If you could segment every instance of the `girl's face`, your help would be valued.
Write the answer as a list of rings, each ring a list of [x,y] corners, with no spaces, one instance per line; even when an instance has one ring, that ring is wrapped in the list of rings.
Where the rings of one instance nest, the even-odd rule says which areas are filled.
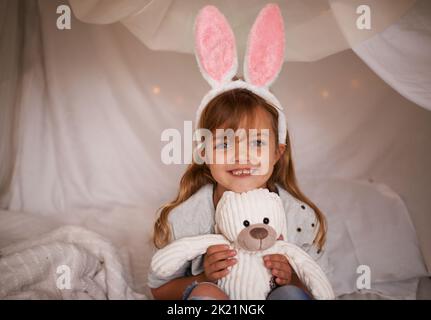
[[[271,115],[262,108],[257,108],[252,127],[251,128],[256,129],[257,134],[246,134],[249,132],[243,120],[238,127],[242,130],[237,130],[236,133],[243,131],[243,133],[230,139],[225,136],[214,134],[213,147],[213,159],[212,164],[207,163],[213,178],[217,181],[217,190],[220,195],[227,190],[238,192],[244,192],[258,188],[266,188],[266,183],[269,179],[277,162],[285,149],[285,145],[280,145],[276,148],[275,133],[271,124]],[[221,159],[225,161],[215,161]]]

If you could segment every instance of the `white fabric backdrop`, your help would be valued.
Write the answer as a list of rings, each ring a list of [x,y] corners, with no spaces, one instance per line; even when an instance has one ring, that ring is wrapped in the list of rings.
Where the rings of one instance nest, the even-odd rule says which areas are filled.
[[[401,19],[383,31],[367,40],[360,43],[353,47],[354,52],[359,55],[364,62],[386,82],[401,94],[415,103],[431,111],[431,1],[421,0],[416,3]]]
[[[351,47],[376,73],[397,91],[420,106],[431,110],[431,3],[426,0],[323,0],[317,1],[293,0],[289,1],[276,1],[282,10],[286,28],[286,61],[314,61]],[[214,1],[203,0],[187,1],[164,0],[158,1],[121,0],[111,1],[87,0],[70,0],[71,4],[78,19],[87,23],[104,24],[119,22],[125,26],[150,49],[189,53],[193,53],[193,32],[194,18],[199,9],[208,4],[214,4],[225,14],[232,25],[237,38],[244,40],[258,12],[266,2],[261,0],[233,1],[220,0]],[[356,9],[365,3],[369,8],[370,29],[357,28],[358,17],[364,12]],[[246,41],[238,41],[239,57],[244,55]]]
[[[209,89],[199,73],[194,57],[188,54],[151,51],[121,24],[98,25],[86,24],[73,18],[71,30],[60,31],[55,27],[57,6],[63,1],[16,2],[8,0],[7,5],[20,9],[14,12],[22,18],[22,29],[17,25],[17,33],[26,40],[15,45],[17,49],[23,49],[22,63],[7,51],[3,37],[14,19],[2,27],[2,73],[1,117],[3,133],[1,137],[2,153],[1,177],[13,168],[13,180],[9,194],[2,194],[2,208],[51,216],[76,215],[85,220],[85,211],[100,209],[96,221],[103,221],[103,213],[119,207],[134,207],[145,208],[139,218],[125,213],[123,231],[127,229],[127,222],[145,221],[147,230],[154,217],[156,208],[174,196],[184,165],[166,166],[160,162],[160,152],[164,144],[160,140],[161,132],[168,127],[182,129],[184,120],[193,120],[195,111],[202,96]],[[287,62],[272,90],[284,105],[293,142],[294,159],[300,176],[329,177],[370,180],[387,184],[401,196],[411,213],[425,257],[430,265],[431,259],[430,211],[431,201],[429,195],[431,174],[427,169],[430,162],[431,113],[405,99],[387,85],[362,62],[350,49],[313,63]],[[13,133],[18,135],[16,161],[10,154]],[[9,124],[13,113],[19,112],[19,128]],[[15,90],[3,87],[16,82]],[[1,180],[2,186],[8,186],[7,180]],[[14,93],[19,97],[13,105]],[[118,218],[122,210],[114,210]],[[130,224],[135,232],[138,225]],[[17,77],[23,69],[22,77]]]
[[[424,0],[367,0],[323,0],[317,1],[293,0],[289,1],[272,1],[278,3],[283,13],[286,27],[286,61],[314,61],[346,49],[351,48],[380,76],[397,91],[420,106],[431,109],[431,2]],[[103,1],[95,0],[70,0],[77,18],[85,22],[99,24],[121,22],[148,47],[154,50],[165,50],[177,52],[193,53],[193,26],[194,18],[199,9],[206,4],[214,4],[224,13],[232,24],[238,39],[246,39],[247,34],[258,12],[266,2],[261,0],[233,1],[218,0],[214,1],[186,1],[164,0],[160,1],[138,0]],[[356,22],[360,14],[356,9],[363,4],[369,5],[370,13],[371,29],[358,29]],[[238,41],[240,57],[244,55],[245,41]]]
[[[286,61],[313,61],[351,47],[383,30],[395,21],[414,4],[416,0],[369,0],[365,2],[361,0],[274,0],[282,10],[286,28]],[[191,1],[173,0],[69,0],[77,18],[87,23],[106,24],[117,22],[121,22],[149,48],[155,50],[165,50],[184,53],[193,53],[193,29],[194,19],[199,9],[208,4],[216,5],[230,22],[237,37],[245,40],[248,33],[259,11],[268,1],[256,0],[195,0]],[[357,14],[355,9],[363,3],[370,5],[372,16],[372,30],[357,30],[356,25]],[[238,43],[240,57],[244,55],[245,41]]]
[[[0,203],[1,207],[5,206],[7,202],[6,196],[11,182],[13,167],[15,161],[17,140],[16,142],[17,130],[18,88],[20,81],[21,62],[23,47],[22,43],[25,26],[24,15],[19,10],[24,8],[18,2],[4,1],[0,3],[0,69],[0,154],[1,156],[0,165]]]

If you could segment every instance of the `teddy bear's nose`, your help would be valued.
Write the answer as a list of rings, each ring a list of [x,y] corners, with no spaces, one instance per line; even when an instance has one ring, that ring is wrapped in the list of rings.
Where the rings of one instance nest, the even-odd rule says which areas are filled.
[[[250,230],[250,234],[253,238],[258,239],[263,239],[267,237],[268,236],[268,232],[265,228],[257,227]]]

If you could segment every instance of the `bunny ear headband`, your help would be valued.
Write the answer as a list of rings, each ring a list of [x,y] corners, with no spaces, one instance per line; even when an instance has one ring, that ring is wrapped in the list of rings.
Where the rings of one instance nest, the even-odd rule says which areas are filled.
[[[215,97],[223,92],[238,88],[245,88],[263,98],[278,110],[278,135],[280,144],[286,144],[286,124],[282,106],[275,96],[269,91],[269,87],[277,77],[284,61],[284,28],[283,19],[279,7],[275,4],[268,4],[260,12],[254,23],[249,35],[244,64],[244,75],[245,81],[239,80],[230,80],[237,74],[238,63],[235,38],[229,23],[216,7],[209,5],[204,7],[196,17],[195,26],[195,53],[200,71],[212,88],[203,98],[197,112],[196,124],[198,124],[202,112],[206,105]]]

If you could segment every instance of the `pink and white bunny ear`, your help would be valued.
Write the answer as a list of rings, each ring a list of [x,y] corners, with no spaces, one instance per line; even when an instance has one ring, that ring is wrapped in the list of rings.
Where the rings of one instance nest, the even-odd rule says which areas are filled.
[[[213,88],[221,85],[231,80],[234,75],[236,75],[238,64],[235,38],[232,30],[228,22],[222,13],[214,6],[208,5],[201,9],[196,18],[195,25],[195,53],[201,73]]]
[[[267,4],[260,12],[254,23],[249,35],[248,40],[246,54],[244,64],[244,77],[247,82],[260,87],[269,87],[277,77],[284,61],[284,56],[285,40],[283,19],[279,7],[275,4]]]

